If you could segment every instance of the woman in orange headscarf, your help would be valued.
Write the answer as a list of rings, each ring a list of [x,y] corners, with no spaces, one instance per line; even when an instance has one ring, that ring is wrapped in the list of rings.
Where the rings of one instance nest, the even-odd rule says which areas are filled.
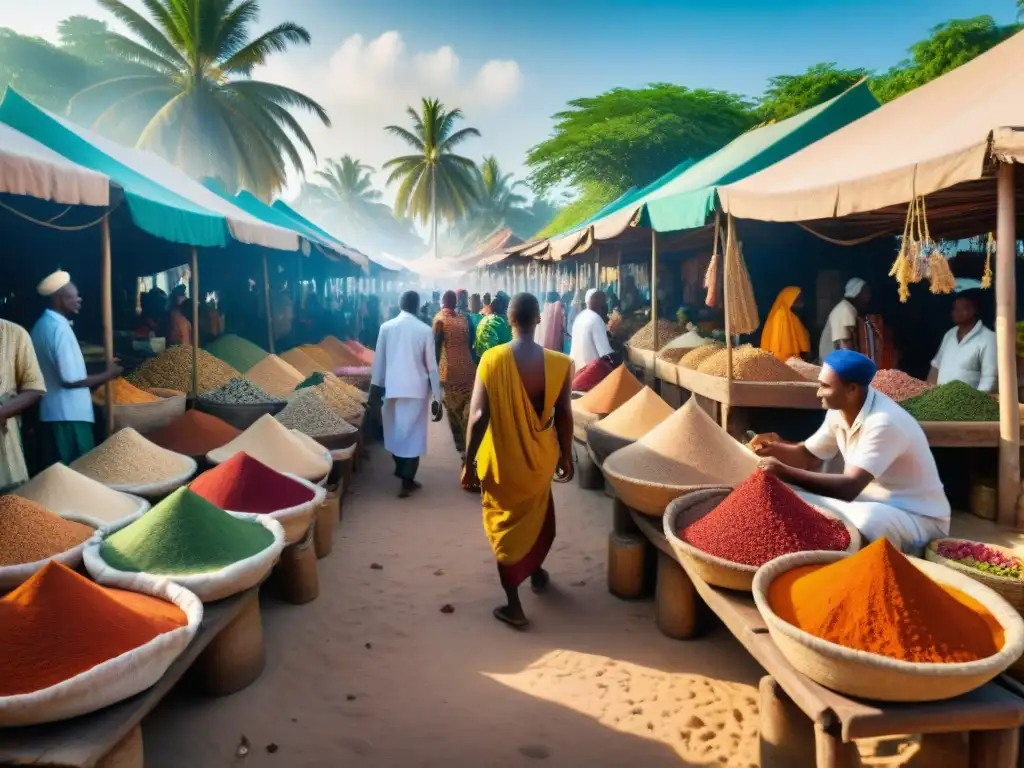
[[[807,330],[793,310],[802,308],[801,289],[793,285],[785,288],[778,294],[766,320],[761,339],[761,348],[772,353],[783,362],[792,357],[799,357],[810,351],[810,338]]]

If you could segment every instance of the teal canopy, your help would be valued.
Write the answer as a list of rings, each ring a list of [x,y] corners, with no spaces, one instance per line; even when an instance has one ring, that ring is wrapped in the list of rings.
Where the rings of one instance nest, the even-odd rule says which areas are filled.
[[[791,118],[754,129],[740,136],[721,149],[697,162],[686,161],[642,189],[630,191],[575,228],[548,240],[543,251],[535,242],[526,252],[532,255],[547,252],[557,257],[584,252],[591,243],[613,240],[633,226],[647,227],[659,232],[673,232],[703,227],[716,208],[717,188],[761,171],[876,109],[880,104],[870,92],[866,81],[862,81],[838,96]],[[591,237],[584,239],[578,231],[588,228]]]
[[[125,202],[133,221],[140,229],[162,239],[195,247],[225,247],[231,240],[283,250],[298,250],[298,235],[293,231],[266,223],[217,196],[164,160],[150,153],[126,147],[104,138],[37,107],[13,90],[8,89],[0,106],[0,121],[18,130],[71,161],[107,176],[124,191]]]
[[[327,241],[332,249],[339,253],[347,256],[365,269],[368,265],[369,259],[367,255],[348,245],[297,212],[281,200],[276,200],[271,207],[293,222],[299,225],[305,230],[315,234]]]

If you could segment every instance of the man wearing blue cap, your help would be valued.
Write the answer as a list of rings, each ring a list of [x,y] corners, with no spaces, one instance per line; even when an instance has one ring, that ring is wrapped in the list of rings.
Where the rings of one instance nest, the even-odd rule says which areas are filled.
[[[763,468],[798,488],[800,496],[810,503],[831,510],[853,524],[869,542],[884,536],[904,552],[915,552],[932,539],[948,535],[951,511],[927,439],[916,419],[883,393],[869,387],[877,368],[869,358],[851,350],[839,349],[826,356],[819,380],[818,394],[828,409],[823,426],[803,443],[769,442],[758,449]],[[843,457],[845,468],[842,474],[821,472],[821,464],[839,454]]]

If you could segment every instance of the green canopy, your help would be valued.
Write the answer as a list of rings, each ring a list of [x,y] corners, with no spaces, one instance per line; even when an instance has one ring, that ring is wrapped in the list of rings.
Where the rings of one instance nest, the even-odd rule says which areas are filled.
[[[231,240],[283,250],[296,251],[299,237],[292,231],[265,223],[217,196],[175,167],[153,154],[120,145],[37,107],[13,90],[8,89],[0,106],[0,120],[75,163],[105,175],[123,189],[125,201],[133,221],[140,229],[162,239],[195,247],[225,247]]]
[[[575,229],[550,239],[544,249],[535,244],[523,252],[532,255],[548,252],[557,257],[585,251],[591,243],[613,240],[633,226],[647,227],[659,232],[672,232],[703,227],[714,210],[718,187],[744,178],[772,165],[876,109],[880,104],[870,92],[865,80],[836,97],[786,120],[762,126],[743,134],[721,149],[697,162],[685,162],[643,189],[628,192]],[[588,228],[590,237],[580,236],[579,230]]]

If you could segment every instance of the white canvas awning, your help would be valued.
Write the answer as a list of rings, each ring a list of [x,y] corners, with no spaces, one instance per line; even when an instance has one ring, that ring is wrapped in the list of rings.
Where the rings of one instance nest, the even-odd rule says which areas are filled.
[[[33,197],[67,205],[108,206],[110,198],[110,181],[108,177],[72,162],[26,135],[0,122],[0,192]]]
[[[754,175],[718,189],[722,208],[738,218],[785,222],[819,220],[875,211],[991,175],[990,159],[1024,162],[1024,32],[1018,34],[973,60],[887,104]]]

